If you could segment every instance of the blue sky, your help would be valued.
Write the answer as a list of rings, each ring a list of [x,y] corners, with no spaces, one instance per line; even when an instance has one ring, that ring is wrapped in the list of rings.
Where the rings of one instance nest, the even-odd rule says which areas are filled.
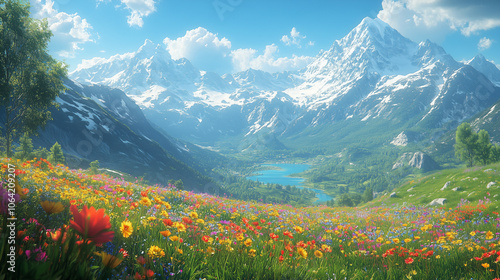
[[[167,48],[174,59],[185,57],[202,70],[224,73],[254,68],[273,72],[298,69],[305,66],[323,49],[328,49],[334,41],[342,38],[365,17],[381,18],[405,36],[417,42],[428,39],[442,45],[456,60],[467,60],[480,53],[500,66],[500,0],[461,1],[447,0],[424,1],[420,0],[352,0],[309,1],[213,0],[84,0],[30,0],[34,17],[40,18],[47,17],[54,36],[49,47],[52,54],[69,65],[70,72],[84,60],[135,51],[148,39]]]

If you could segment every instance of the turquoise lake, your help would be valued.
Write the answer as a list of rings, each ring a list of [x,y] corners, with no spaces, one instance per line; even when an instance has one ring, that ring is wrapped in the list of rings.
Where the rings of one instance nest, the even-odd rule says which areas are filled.
[[[263,164],[264,167],[269,166],[274,167],[278,167],[278,169],[273,169],[260,171],[257,175],[247,177],[248,179],[265,183],[279,184],[285,186],[287,185],[294,186],[300,189],[304,189],[303,185],[304,179],[300,177],[289,177],[289,175],[302,172],[310,168],[310,165],[304,164]],[[306,188],[315,192],[317,198],[316,203],[326,202],[332,199],[332,197],[324,193],[323,190],[308,188]]]

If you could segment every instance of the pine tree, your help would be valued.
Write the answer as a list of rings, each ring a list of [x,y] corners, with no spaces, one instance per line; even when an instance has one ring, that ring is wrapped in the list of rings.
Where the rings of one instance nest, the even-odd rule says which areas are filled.
[[[29,136],[28,133],[24,133],[22,137],[20,139],[20,145],[16,148],[15,157],[23,161],[29,160],[33,158],[33,147],[32,140]]]
[[[48,159],[51,163],[55,165],[58,164],[64,164],[65,162],[65,160],[61,146],[57,142],[51,147],[50,152]]]

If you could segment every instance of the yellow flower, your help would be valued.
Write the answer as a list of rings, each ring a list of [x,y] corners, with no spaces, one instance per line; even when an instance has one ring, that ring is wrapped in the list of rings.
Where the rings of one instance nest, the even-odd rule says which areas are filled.
[[[412,241],[410,238],[407,238],[403,240],[405,241],[403,242],[408,243]]]
[[[131,222],[127,220],[126,220],[121,223],[120,230],[124,238],[126,238],[130,237],[133,232],[133,228]]]
[[[394,238],[392,241],[396,244],[397,244],[401,241],[397,238]]]
[[[45,212],[50,215],[51,214],[56,214],[62,212],[64,209],[65,208],[61,202],[42,201],[40,203]]]
[[[179,248],[178,250],[177,248],[177,250],[179,254],[183,254],[183,250]]]
[[[377,243],[381,243],[383,240],[383,238],[381,237],[377,238],[376,241]]]
[[[212,247],[208,247],[207,249],[207,253],[212,254],[216,253],[215,252],[215,251]]]
[[[204,224],[204,220],[202,219],[197,219],[196,222],[200,224]]]
[[[174,225],[177,229],[179,232],[185,232],[186,230],[186,226],[184,224],[176,222],[175,224],[174,222]]]
[[[198,219],[198,214],[197,213],[193,211],[194,212],[192,212],[188,215],[193,219]]]
[[[152,245],[148,251],[148,254],[151,259],[163,257],[165,256],[165,252],[162,249],[157,246],[153,245],[153,247]]]
[[[323,253],[321,251],[317,250],[314,252],[314,255],[318,258],[322,258],[323,257]]]
[[[254,249],[250,249],[249,252],[249,256],[251,257],[255,257],[256,255],[256,250]]]
[[[303,228],[299,226],[295,226],[294,230],[298,233],[299,233],[299,234],[303,232]]]
[[[306,259],[308,254],[306,250],[301,247],[299,247],[297,251],[298,251],[299,255],[303,257],[305,259]]]
[[[151,201],[148,197],[142,197],[140,201],[140,203],[146,206],[151,206],[152,202]]]
[[[473,231],[469,233],[471,236],[475,236],[477,234],[475,233],[477,232]]]
[[[167,202],[164,202],[163,205],[167,208],[165,209],[170,210],[171,209],[171,205]]]
[[[244,238],[242,234],[238,234],[236,238],[237,238],[238,241],[242,241]]]
[[[102,264],[106,267],[113,269],[117,267],[122,261],[122,259],[106,253],[107,252],[97,252],[94,254],[101,256],[102,260]]]
[[[480,264],[485,268],[489,268],[491,266],[487,263],[482,263],[484,264]]]
[[[156,220],[156,217],[148,217],[148,219],[147,217],[148,221],[152,221]]]
[[[179,238],[178,236],[173,236],[169,238],[170,240],[174,242],[180,239]]]
[[[252,240],[248,238],[244,241],[244,245],[248,247],[252,245]]]
[[[440,255],[436,255],[436,259],[440,259],[441,258]]]
[[[169,214],[164,210],[162,210],[161,213],[161,215],[165,217],[166,218],[170,217],[169,216]]]
[[[493,233],[490,231],[489,230],[486,234],[486,239],[489,240],[493,238]]]

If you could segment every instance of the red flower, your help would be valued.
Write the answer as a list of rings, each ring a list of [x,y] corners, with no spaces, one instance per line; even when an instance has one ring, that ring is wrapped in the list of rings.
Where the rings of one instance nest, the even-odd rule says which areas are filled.
[[[408,264],[412,264],[414,261],[414,259],[410,257],[406,259],[405,258],[405,263]]]
[[[109,230],[111,229],[110,218],[104,214],[104,209],[97,210],[93,207],[87,208],[86,204],[80,213],[75,205],[71,205],[70,209],[74,216],[74,220],[70,221],[70,226],[78,232],[84,239],[88,239],[92,241],[96,244],[102,244],[108,242],[112,240],[114,236],[114,232]]]
[[[146,275],[147,273],[147,277],[150,278],[154,276],[154,271],[149,269],[148,268]]]
[[[173,224],[173,222],[169,219],[164,219],[163,222],[166,226],[172,226]]]

